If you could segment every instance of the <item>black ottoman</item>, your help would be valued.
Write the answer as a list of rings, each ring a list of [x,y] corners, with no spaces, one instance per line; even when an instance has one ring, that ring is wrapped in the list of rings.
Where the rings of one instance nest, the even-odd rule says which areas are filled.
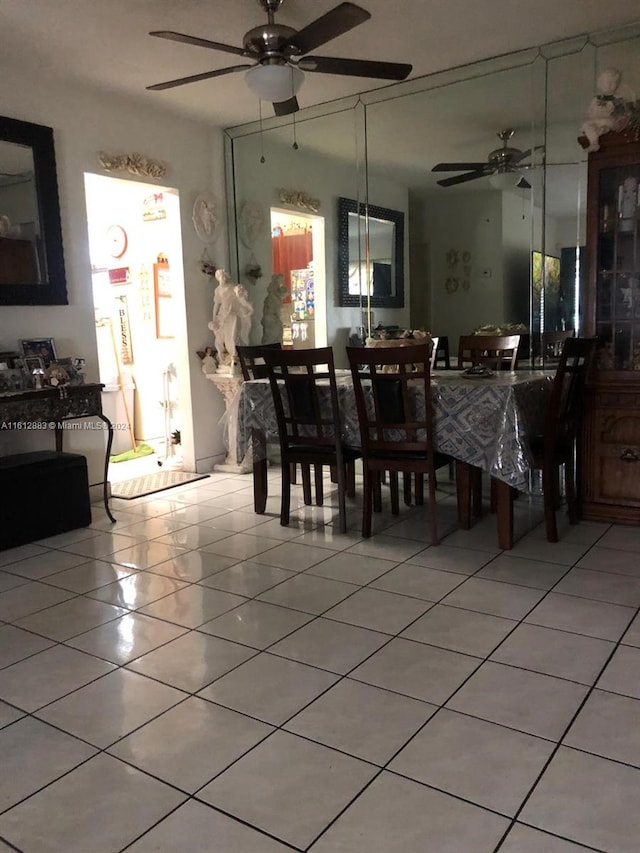
[[[40,451],[0,457],[0,551],[88,525],[92,522],[86,459],[83,455],[61,452]]]

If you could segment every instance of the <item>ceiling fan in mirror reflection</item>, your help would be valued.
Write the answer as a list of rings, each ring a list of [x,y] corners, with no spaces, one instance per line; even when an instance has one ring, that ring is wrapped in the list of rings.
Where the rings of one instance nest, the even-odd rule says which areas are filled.
[[[436,181],[439,186],[447,187],[475,180],[487,176],[493,188],[505,191],[516,187],[522,189],[530,189],[531,185],[524,176],[521,170],[530,169],[535,164],[522,162],[537,152],[544,152],[544,146],[540,145],[529,148],[524,151],[510,146],[509,142],[514,135],[516,131],[512,129],[505,129],[497,134],[502,143],[501,147],[490,152],[486,162],[470,162],[438,163],[432,168],[432,172],[451,171],[459,171],[465,173]]]
[[[368,11],[350,2],[343,2],[298,31],[283,24],[275,23],[275,14],[285,0],[257,0],[268,16],[268,22],[251,29],[244,35],[242,48],[176,32],[163,30],[150,32],[151,36],[215,50],[254,60],[253,64],[243,63],[153,85],[146,88],[154,91],[167,89],[248,69],[244,76],[249,89],[260,99],[273,103],[275,114],[279,116],[293,113],[299,110],[297,95],[304,81],[305,72],[352,76],[397,81],[403,80],[412,72],[411,64],[313,55],[304,55],[367,21],[371,16]]]

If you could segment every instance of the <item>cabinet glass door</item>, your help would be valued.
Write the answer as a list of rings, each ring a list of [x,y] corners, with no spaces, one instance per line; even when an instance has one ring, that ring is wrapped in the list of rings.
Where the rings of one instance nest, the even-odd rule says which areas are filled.
[[[596,329],[598,340],[597,365],[600,370],[640,370],[640,184],[640,163],[627,166],[604,169],[600,172],[598,253],[597,266]]]

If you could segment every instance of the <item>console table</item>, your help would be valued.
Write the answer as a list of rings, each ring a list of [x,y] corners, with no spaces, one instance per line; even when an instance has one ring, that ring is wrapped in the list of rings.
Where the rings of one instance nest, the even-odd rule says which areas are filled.
[[[0,396],[0,432],[7,430],[22,431],[26,433],[38,430],[53,430],[55,437],[55,447],[58,452],[63,451],[63,435],[65,428],[62,422],[86,418],[97,418],[105,424],[107,431],[107,443],[104,464],[103,499],[106,512],[111,521],[116,522],[109,506],[108,483],[108,468],[113,438],[113,428],[111,422],[102,412],[102,384],[93,383],[81,385],[68,385],[31,390],[2,392]]]

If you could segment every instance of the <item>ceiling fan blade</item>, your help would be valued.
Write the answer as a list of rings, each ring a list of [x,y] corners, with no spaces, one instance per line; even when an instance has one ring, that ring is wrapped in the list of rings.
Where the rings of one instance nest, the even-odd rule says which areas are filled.
[[[437,181],[437,184],[443,187],[447,187],[477,179],[485,176],[486,172],[483,170],[479,170],[471,172],[458,176],[456,176]]]
[[[249,64],[243,64],[202,73],[157,84],[145,87],[150,91],[158,91],[172,88],[199,81],[221,76],[248,68],[253,67]]]
[[[466,162],[468,163],[441,163],[437,164],[432,168],[431,172],[446,171],[458,171],[473,170],[475,171],[483,169],[487,164],[483,162],[478,162],[472,163]]]
[[[363,23],[372,16],[369,12],[350,2],[343,2],[296,33],[289,39],[288,44],[292,47],[297,49],[300,54],[305,54]]]
[[[241,56],[248,56],[247,52],[242,48],[237,47],[171,31],[153,31],[148,34],[152,36],[174,41],[235,54]]]
[[[408,64],[377,61],[359,60],[318,56],[306,56],[297,63],[304,71],[393,80],[403,80],[411,73],[412,65]]]
[[[276,116],[282,116],[291,114],[297,112],[299,109],[299,105],[296,97],[295,96],[285,101],[273,103],[274,111]]]
[[[515,157],[514,156],[513,162],[518,163],[522,160],[532,155],[532,153],[539,151],[544,151],[545,145],[539,145],[521,152]]]

